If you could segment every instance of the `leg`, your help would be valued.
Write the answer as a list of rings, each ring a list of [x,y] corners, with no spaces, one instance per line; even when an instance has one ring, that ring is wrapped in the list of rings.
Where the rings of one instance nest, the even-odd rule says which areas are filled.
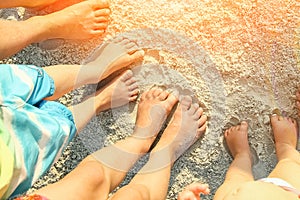
[[[104,3],[100,0],[89,0],[74,5],[57,12],[43,16],[36,16],[24,21],[12,21],[0,20],[0,31],[4,37],[0,37],[0,59],[13,55],[29,44],[39,42],[44,40],[56,38],[75,39],[85,39],[96,36],[101,36],[108,25],[108,18],[110,11],[108,8],[108,3]]]
[[[132,101],[135,101],[139,92],[137,83],[133,76],[132,70],[128,70],[124,72],[124,73],[117,77],[109,84],[100,90],[96,92],[96,94],[89,97],[83,102],[69,108],[73,115],[78,132],[90,121],[90,119],[98,113],[111,108],[115,108],[126,104]],[[83,116],[82,113],[86,113]]]
[[[118,199],[139,199],[143,200],[150,199],[152,200],[165,199],[167,193],[171,168],[176,159],[184,153],[204,132],[206,128],[206,123],[207,117],[203,115],[203,110],[196,104],[192,104],[192,99],[186,95],[182,100],[176,110],[172,120],[164,132],[160,140],[151,152],[149,160],[146,164],[127,186],[120,189],[112,198],[113,200]]]
[[[54,81],[56,89],[55,94],[46,100],[54,100],[60,97],[71,90],[76,88],[85,84],[94,84],[102,80],[116,71],[125,67],[143,57],[144,53],[142,50],[136,50],[137,46],[132,42],[127,39],[119,38],[117,39],[105,44],[105,46],[95,61],[82,66],[78,65],[71,65],[69,66],[63,65],[47,67],[43,68]],[[103,76],[105,73],[105,77]],[[67,82],[65,81],[67,78]]]
[[[2,0],[1,2],[0,0],[0,8],[4,8],[21,7],[26,7],[31,8],[41,6],[45,6],[53,3],[59,0],[12,0],[6,1]]]
[[[252,163],[250,149],[248,142],[248,125],[246,122],[242,122],[241,125],[236,126],[226,130],[224,135],[228,146],[231,153],[234,159],[229,168],[226,175],[225,181],[217,191],[214,199],[224,199],[224,197],[233,192],[239,186],[246,182],[253,181],[252,168]]]
[[[138,113],[136,123],[136,127],[132,136],[113,145],[102,149],[89,156],[82,161],[77,168],[60,181],[39,190],[36,193],[43,195],[54,200],[59,199],[63,196],[66,199],[78,200],[87,199],[107,199],[109,192],[113,190],[124,178],[127,172],[140,156],[146,153],[149,149],[164,121],[174,105],[178,100],[176,96],[162,91],[158,89],[152,89],[142,95],[138,109]],[[122,160],[122,164],[120,164],[120,160]]]
[[[299,190],[300,190],[300,153],[296,150],[297,138],[297,123],[292,119],[275,115],[271,117],[271,122],[273,130],[275,140],[275,144],[278,163],[272,172],[268,177],[273,177],[280,178],[288,182]]]

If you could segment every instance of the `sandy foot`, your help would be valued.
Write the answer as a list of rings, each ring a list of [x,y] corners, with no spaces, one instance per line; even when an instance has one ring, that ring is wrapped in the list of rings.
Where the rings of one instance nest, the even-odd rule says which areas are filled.
[[[248,126],[247,122],[243,121],[240,125],[234,126],[225,131],[224,135],[226,140],[226,142],[231,154],[234,158],[238,155],[249,156],[251,160],[253,160],[251,154],[250,147],[248,141]]]
[[[271,122],[274,135],[275,142],[276,146],[276,150],[277,154],[282,146],[286,146],[287,145],[295,149],[297,144],[297,124],[295,120],[287,117],[277,116],[279,115],[273,115],[271,118]]]
[[[107,77],[111,74],[127,66],[140,59],[144,56],[144,50],[139,50],[136,44],[125,38],[119,37],[121,38],[116,38],[111,41],[104,44],[99,48],[95,50],[91,57],[88,58],[83,64],[95,68],[95,74],[99,74],[99,79],[96,81],[100,81]]]
[[[176,161],[206,130],[206,126],[207,116],[203,114],[203,109],[197,104],[193,104],[191,96],[182,96],[179,104],[175,112],[171,121],[167,127],[155,148],[154,147],[153,151],[157,151],[163,148],[169,148],[172,154],[172,162]]]
[[[136,121],[135,129],[134,133],[134,137],[143,138],[155,138],[162,127],[166,119],[173,107],[178,101],[178,93],[170,93],[161,89],[157,88],[152,88],[142,94],[141,99],[139,103]]]
[[[47,15],[40,17],[40,24],[45,24],[45,26],[48,26],[48,39],[54,38],[75,39],[86,39],[97,36],[101,36],[104,32],[107,27],[109,18],[110,10],[105,7],[107,6],[101,6],[101,0],[88,0],[71,6],[57,12]],[[44,23],[47,22],[47,24]]]
[[[199,183],[196,182],[189,185],[183,190],[185,191],[180,192],[178,196],[178,200],[200,200],[200,194],[204,194],[206,195],[210,193],[209,185],[205,184]]]
[[[139,92],[138,86],[131,70],[127,70],[124,72],[119,76],[114,79],[111,83],[97,91],[96,96],[96,97],[100,103],[97,103],[98,106],[97,113],[111,108],[115,108],[126,104],[132,101],[136,100]]]

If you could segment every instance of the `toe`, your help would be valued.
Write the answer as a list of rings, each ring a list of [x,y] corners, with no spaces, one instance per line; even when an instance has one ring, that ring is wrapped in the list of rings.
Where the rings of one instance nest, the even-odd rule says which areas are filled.
[[[170,93],[166,91],[164,91],[160,93],[158,97],[160,101],[162,101],[166,100]]]
[[[206,131],[207,123],[205,122],[201,127],[197,129],[197,136],[199,137]]]
[[[101,17],[96,17],[95,20],[96,23],[104,23],[102,22],[108,23],[109,19],[110,18],[106,17],[100,16]]]
[[[189,96],[181,96],[181,100],[180,103],[183,109],[186,110],[187,110],[191,107],[192,103],[192,98]]]
[[[134,96],[138,96],[139,92],[139,89],[134,89],[136,90],[132,90],[130,93],[130,96],[133,97]]]
[[[229,133],[229,129],[227,129],[226,131],[225,129],[224,136],[226,138],[227,138]]]
[[[121,76],[121,81],[125,82],[126,84],[128,80],[129,81],[133,79],[134,81],[133,76],[133,72],[131,70],[127,70],[124,72],[123,73]]]
[[[148,90],[145,94],[144,98],[147,99],[153,99],[154,95],[153,93],[154,93],[156,89],[152,88],[153,89]]]
[[[129,87],[128,85],[128,90],[131,91],[137,90],[139,88],[137,83],[135,83],[131,84]]]
[[[171,94],[170,92],[165,101],[167,101],[167,104],[168,102],[170,108],[171,108],[177,103],[179,98],[178,99],[179,94],[176,92],[172,92]]]
[[[199,104],[197,103],[193,103],[195,104],[192,104],[189,110],[190,115],[194,115],[195,113],[199,108]]]
[[[120,42],[119,43],[120,45],[125,46],[132,41],[128,40],[130,39],[125,38]]]
[[[137,99],[138,95],[134,96],[131,96],[129,99],[130,102],[135,101]]]
[[[128,42],[125,46],[125,48],[129,50],[131,52],[133,52],[134,49],[136,51],[138,48],[136,44],[132,42],[129,43]]]
[[[128,86],[129,86],[137,82],[135,78],[133,77],[131,78],[129,78],[129,79],[125,81],[125,85]]]
[[[94,12],[95,17],[106,17],[110,15],[110,9],[101,9]]]
[[[206,115],[202,115],[200,119],[198,121],[198,126],[199,128],[203,126],[206,122],[207,120],[207,116]]]
[[[128,51],[128,52],[130,55],[131,60],[135,61],[136,60],[143,58],[145,54],[144,50],[139,50],[135,49],[132,51]]]
[[[196,111],[193,117],[194,120],[197,120],[202,116],[203,112],[203,108],[201,107],[199,107]]]
[[[163,90],[159,88],[155,88],[153,92],[153,96],[154,98],[158,98],[163,91]]]
[[[240,126],[240,130],[243,131],[247,131],[248,129],[248,123],[246,121],[242,121]]]
[[[97,30],[105,30],[107,28],[108,24],[107,22],[100,22],[102,23],[98,23],[94,24],[94,28],[92,29]]]

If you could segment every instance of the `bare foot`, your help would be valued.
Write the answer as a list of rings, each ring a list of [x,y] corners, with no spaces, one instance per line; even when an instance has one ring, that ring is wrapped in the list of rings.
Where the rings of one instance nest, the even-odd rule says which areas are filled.
[[[178,94],[174,92],[175,93],[170,93],[161,89],[157,88],[152,88],[142,94],[138,107],[136,122],[135,128],[133,136],[137,138],[148,139],[155,139],[167,117],[175,104],[178,102]]]
[[[297,141],[297,124],[295,120],[287,117],[284,117],[276,115],[272,115],[271,119],[271,123],[274,135],[275,142],[276,148],[276,153],[278,158],[281,159],[284,153],[286,148],[291,149],[289,148],[296,149]]]
[[[248,126],[247,122],[243,121],[242,121],[240,125],[234,126],[225,131],[224,135],[226,140],[227,145],[230,151],[232,156],[235,158],[238,156],[249,156],[250,159],[253,163],[253,160],[251,154],[250,147],[248,141]]]
[[[91,57],[90,57],[82,64],[94,69],[93,74],[96,75],[97,80],[93,80],[96,82],[100,81],[108,76],[113,73],[131,64],[144,56],[144,50],[139,50],[136,44],[125,38],[120,37],[106,43],[99,48],[95,50]]]
[[[207,116],[203,114],[203,109],[197,104],[192,104],[192,98],[189,96],[183,96],[175,112],[171,121],[165,130],[160,140],[157,144],[153,150],[153,152],[159,151],[163,149],[169,149],[172,157],[172,162],[176,161],[180,156],[206,131],[206,126]]]
[[[131,70],[126,70],[128,71],[123,72],[120,76],[115,78],[111,83],[100,90],[98,90],[96,94],[97,102],[97,113],[111,108],[115,108],[136,100],[139,92],[138,86]]]
[[[209,185],[196,182],[187,186],[184,190],[185,191],[180,192],[178,196],[178,200],[200,200],[200,194],[203,194],[208,195],[210,192]]]
[[[75,4],[62,10],[43,16],[36,16],[31,18],[25,21],[37,20],[35,22],[41,26],[45,26],[45,33],[43,34],[43,38],[48,39],[62,38],[65,39],[86,39],[97,36],[101,36],[104,32],[107,27],[109,18],[110,11],[105,4],[103,6],[101,0],[88,0],[77,4]]]
[[[296,93],[296,106],[298,111],[298,115],[300,118],[300,87],[299,87]]]

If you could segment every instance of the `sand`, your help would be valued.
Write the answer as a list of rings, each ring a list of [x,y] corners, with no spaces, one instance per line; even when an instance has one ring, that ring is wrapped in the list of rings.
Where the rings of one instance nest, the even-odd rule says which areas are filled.
[[[211,200],[217,188],[222,184],[227,169],[232,159],[224,147],[223,133],[225,128],[246,119],[249,123],[249,140],[258,158],[253,170],[255,178],[266,177],[276,164],[274,144],[269,120],[269,116],[276,107],[285,114],[297,118],[295,106],[295,94],[299,81],[299,10],[300,2],[295,0],[287,1],[276,0],[272,1],[222,1],[212,0],[198,1],[188,0],[184,1],[176,0],[138,0],[134,1],[122,0],[113,0],[111,7],[112,12],[111,22],[104,38],[100,38],[87,41],[60,41],[46,45],[50,50],[39,48],[45,44],[35,44],[31,45],[12,57],[0,62],[5,63],[32,64],[39,66],[46,66],[58,64],[79,64],[102,42],[119,34],[123,34],[136,42],[138,46],[146,50],[146,55],[143,61],[133,65],[133,71],[139,82],[141,93],[154,85],[171,90],[177,89],[182,94],[191,94],[195,102],[199,102],[204,108],[209,120],[208,128],[203,138],[195,143],[175,164],[172,171],[167,199],[176,199],[178,193],[188,184],[197,181],[210,184],[211,195],[202,198]],[[136,114],[136,102],[119,108],[107,111],[100,114],[91,121],[78,137],[67,148],[58,162],[54,164],[49,173],[36,182],[30,192],[47,184],[52,183],[60,179],[76,166],[81,160],[91,152],[110,144],[129,135],[132,131]],[[70,93],[59,99],[62,104],[69,105],[80,102],[86,93],[94,90],[93,86],[85,86]],[[146,158],[140,161],[129,173],[122,185],[127,184],[137,171],[145,163]],[[10,10],[6,12],[14,13],[14,10]]]

